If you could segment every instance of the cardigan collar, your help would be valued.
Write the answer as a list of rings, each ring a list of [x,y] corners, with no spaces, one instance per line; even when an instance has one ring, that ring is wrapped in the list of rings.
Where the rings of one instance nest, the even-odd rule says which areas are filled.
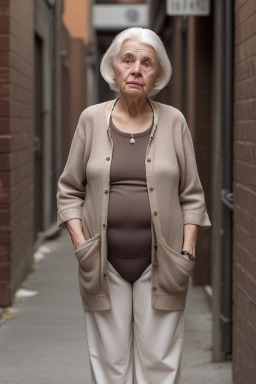
[[[154,124],[151,133],[150,139],[152,139],[154,135],[157,126],[159,115],[159,104],[156,102],[149,99],[148,100],[152,108],[154,116]],[[110,130],[109,126],[111,113],[113,109],[115,104],[119,97],[115,99],[108,102],[106,102],[105,111],[105,115],[107,122],[107,130],[109,137],[110,135]]]

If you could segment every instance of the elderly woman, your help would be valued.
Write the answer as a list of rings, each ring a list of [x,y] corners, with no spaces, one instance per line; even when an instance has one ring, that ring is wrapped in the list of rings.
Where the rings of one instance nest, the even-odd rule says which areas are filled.
[[[116,36],[101,62],[101,74],[113,90],[120,91],[120,96],[114,100],[89,107],[81,113],[71,146],[67,163],[58,183],[57,201],[58,205],[58,226],[68,228],[78,262],[78,278],[85,319],[92,383],[103,384],[176,384],[181,382],[181,361],[184,337],[184,311],[190,274],[195,264],[195,248],[198,228],[204,229],[211,225],[206,210],[204,196],[197,169],[191,136],[185,119],[181,112],[173,107],[152,101],[148,97],[156,94],[169,82],[171,75],[171,66],[163,44],[158,36],[149,29],[129,28]]]

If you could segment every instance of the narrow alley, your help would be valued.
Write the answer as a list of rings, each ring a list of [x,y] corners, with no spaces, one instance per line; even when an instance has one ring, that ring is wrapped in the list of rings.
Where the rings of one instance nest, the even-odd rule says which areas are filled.
[[[37,252],[44,254],[44,258],[35,264],[35,270],[24,282],[22,288],[38,294],[34,296],[16,300],[13,306],[2,312],[2,318],[0,322],[0,362],[1,384],[90,384],[90,374],[83,314],[78,287],[76,267],[77,263],[67,231],[62,230],[57,238],[44,242]],[[231,384],[231,362],[211,363],[211,321],[212,317],[203,287],[196,287],[191,284],[187,304],[185,325],[186,331],[183,362],[183,384],[204,384],[208,381],[212,384]],[[10,315],[10,319],[3,320]]]
[[[73,231],[76,245],[83,250],[83,235],[98,234],[107,228],[112,215],[106,216],[108,201],[126,225],[131,206],[140,219],[147,216],[159,223],[159,233],[168,247],[180,252],[182,235],[186,247],[181,251],[192,260],[197,257],[196,266],[191,275],[185,313],[185,341],[182,363],[182,384],[255,384],[256,368],[256,83],[256,0],[0,0],[0,384],[91,384],[84,318],[78,286],[77,261],[68,233],[58,227],[60,223],[80,219],[85,228]],[[117,204],[113,200],[111,173],[115,171],[115,163],[120,166],[120,178],[129,173],[136,179],[138,170],[137,156],[142,154],[135,142],[147,140],[149,134],[148,148],[151,155],[141,159],[142,190],[146,198],[141,206],[133,192],[130,207],[125,199]],[[73,164],[57,198],[59,181],[69,157],[71,145],[77,128],[84,144],[70,156]],[[185,224],[200,225],[208,214],[211,227],[199,235],[194,248],[195,232],[190,241],[185,242]],[[111,51],[115,37],[124,31],[134,27],[150,37],[145,40],[135,34],[119,42],[120,48]],[[104,103],[119,98],[113,111],[107,111],[106,135],[101,136],[105,122],[102,112],[89,115]],[[121,140],[129,140],[124,151],[120,150],[122,164],[114,154],[119,144],[109,143],[111,128]],[[184,207],[184,191],[195,197],[202,190],[200,207],[191,199],[191,207]],[[169,225],[180,222],[180,244],[172,246],[171,236],[177,241],[177,236]],[[196,189],[180,187],[187,176],[198,183]],[[151,197],[151,210],[143,214],[136,207],[142,207]],[[91,190],[91,196],[99,196],[94,206],[84,200]],[[130,233],[117,256],[132,245]],[[141,43],[150,52],[141,61],[136,52],[142,52]],[[128,98],[135,108],[132,115],[125,113]],[[150,241],[148,224],[147,236],[134,232],[142,244],[147,237]],[[179,131],[178,126],[184,130],[180,141],[171,134]],[[185,130],[193,141],[185,150]],[[108,276],[99,262],[97,270],[103,273],[97,282]],[[162,267],[168,278],[175,275],[173,268],[169,269]],[[94,214],[101,200],[104,204],[103,212]],[[177,222],[175,216],[182,204],[184,209]],[[128,214],[119,212],[119,207],[127,207]],[[192,167],[193,171],[181,170],[183,165]],[[174,201],[180,202],[180,207],[170,208]],[[178,125],[175,111],[179,111],[180,121]],[[88,206],[92,206],[92,214],[85,212]],[[151,259],[158,274],[159,265]],[[136,119],[136,110],[144,105]],[[87,228],[87,223],[100,229]],[[108,61],[102,66],[108,51]],[[87,183],[88,177],[97,183]],[[92,258],[92,268],[98,263]],[[165,188],[160,191],[161,179]],[[97,173],[92,166],[98,165]],[[165,215],[163,219],[159,207]]]

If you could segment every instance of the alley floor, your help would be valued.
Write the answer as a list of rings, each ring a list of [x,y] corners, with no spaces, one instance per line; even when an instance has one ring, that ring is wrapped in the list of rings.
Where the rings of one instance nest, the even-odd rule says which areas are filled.
[[[40,248],[37,258],[42,254],[43,258],[35,264],[35,270],[29,276],[23,284],[24,294],[31,294],[31,297],[20,297],[16,298],[14,305],[7,310],[0,310],[0,384],[91,384],[83,313],[78,289],[77,274],[77,263],[67,231],[62,230],[57,238],[45,242]],[[208,382],[212,384],[231,384],[231,362],[211,363],[211,314],[203,288],[191,286],[189,292],[185,314],[185,341],[182,368],[182,384],[204,384]]]

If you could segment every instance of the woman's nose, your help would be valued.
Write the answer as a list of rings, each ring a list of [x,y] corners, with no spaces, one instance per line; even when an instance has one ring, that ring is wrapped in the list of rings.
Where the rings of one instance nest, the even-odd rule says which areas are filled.
[[[140,63],[136,62],[135,62],[131,72],[131,74],[137,76],[135,75],[140,76],[141,76],[141,67]]]

